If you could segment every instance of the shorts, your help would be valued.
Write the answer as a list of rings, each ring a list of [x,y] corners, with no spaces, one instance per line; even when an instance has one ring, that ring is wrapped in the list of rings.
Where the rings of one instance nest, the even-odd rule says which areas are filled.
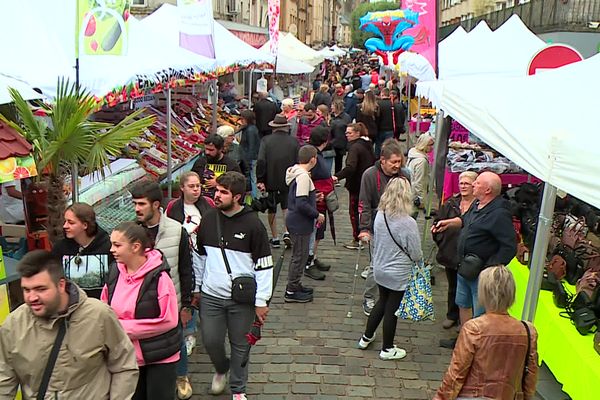
[[[467,280],[458,273],[457,280],[457,286],[455,302],[461,308],[473,310],[473,318],[477,317],[485,313],[485,309],[478,303],[478,277],[476,280],[472,281]]]
[[[287,210],[288,206],[288,193],[279,191],[269,191],[267,196],[268,202],[267,211],[272,214],[276,213],[277,209],[277,205],[280,204],[282,210]]]

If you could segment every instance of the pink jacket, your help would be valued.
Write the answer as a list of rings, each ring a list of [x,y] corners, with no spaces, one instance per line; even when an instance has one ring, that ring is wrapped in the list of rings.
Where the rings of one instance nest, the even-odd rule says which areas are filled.
[[[116,314],[122,326],[134,345],[137,361],[139,366],[145,365],[138,339],[150,338],[166,332],[176,327],[179,319],[177,299],[174,285],[168,274],[164,273],[160,276],[158,283],[158,300],[161,312],[159,318],[145,319],[136,319],[134,315],[139,291],[146,274],[162,265],[162,254],[157,250],[148,250],[146,254],[147,260],[138,271],[132,274],[128,273],[125,265],[121,263],[116,263],[120,273],[111,302],[111,306]],[[169,363],[178,361],[180,357],[179,352],[157,363]],[[101,301],[108,303],[108,288],[105,284],[101,294]]]
[[[314,120],[310,121],[306,121],[306,118],[302,118],[298,126],[297,139],[300,146],[303,146],[304,144],[308,144],[310,136],[312,129],[320,125],[324,125],[324,120],[322,116],[318,115]]]

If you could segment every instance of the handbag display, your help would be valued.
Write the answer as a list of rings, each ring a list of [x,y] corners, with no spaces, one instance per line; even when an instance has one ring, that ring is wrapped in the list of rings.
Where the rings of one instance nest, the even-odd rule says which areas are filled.
[[[227,272],[232,282],[231,296],[232,300],[239,304],[247,304],[254,305],[256,297],[257,285],[256,281],[253,275],[247,274],[241,275],[233,279],[233,277],[229,262],[225,251],[221,225],[221,213],[217,212],[217,233],[219,245]]]
[[[458,274],[467,280],[474,281],[479,275],[483,268],[484,264],[483,260],[477,255],[472,253],[467,253],[459,263],[458,270]]]
[[[584,242],[588,232],[588,228],[585,221],[584,217],[577,218],[571,215],[567,215],[565,222],[564,228],[562,234],[562,243],[566,246],[570,247],[571,249],[575,249],[579,246],[581,242]]]
[[[552,256],[552,257],[547,267],[548,272],[552,274],[557,280],[561,280],[565,277],[566,273],[566,262],[560,254],[556,254]]]

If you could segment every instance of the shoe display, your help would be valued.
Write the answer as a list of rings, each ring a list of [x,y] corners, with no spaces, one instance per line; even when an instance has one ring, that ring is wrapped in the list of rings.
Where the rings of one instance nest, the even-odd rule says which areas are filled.
[[[244,393],[235,393],[237,394],[233,394],[232,400],[247,400],[246,394]]]
[[[313,264],[319,271],[329,271],[331,267],[332,266],[323,263],[319,260],[318,259],[314,259]]]
[[[187,355],[190,356],[193,352],[194,347],[195,349],[196,343],[196,337],[193,335],[189,335],[185,337],[185,343]]]
[[[455,345],[456,345],[457,339],[440,339],[439,342],[439,346],[443,348],[452,349],[454,349]]]
[[[358,348],[363,350],[368,348],[367,347],[374,341],[375,337],[375,334],[373,334],[373,337],[369,338],[368,338],[364,335],[361,336],[358,343]]]
[[[288,232],[285,232],[282,237],[282,239],[285,245],[288,249],[292,247],[292,243],[290,235]]]
[[[304,273],[304,275],[312,279],[317,280],[324,280],[327,276],[322,272],[315,266],[314,265],[308,268],[305,268]]]
[[[211,386],[209,390],[209,393],[213,395],[218,395],[222,393],[225,389],[227,382],[227,374],[221,374],[215,373],[213,376]]]
[[[359,242],[354,240],[351,240],[343,245],[343,247],[348,248],[346,249],[357,250],[359,247]]]
[[[369,265],[366,265],[360,275],[362,279],[367,279],[371,266]]]
[[[406,350],[402,349],[395,346],[393,348],[382,350],[380,351],[379,358],[383,360],[395,360],[404,358],[406,355]]]
[[[314,289],[310,287],[301,286],[300,292],[307,293],[312,295],[314,293]]]
[[[443,330],[444,329],[449,329],[456,325],[457,323],[457,321],[448,319],[445,319],[442,323]]]
[[[269,242],[271,246],[271,247],[276,248],[280,248],[280,242],[279,238],[271,238]]]
[[[370,316],[370,314],[375,304],[375,300],[371,299],[364,299],[362,306],[363,307],[363,311],[366,316]]]
[[[176,378],[176,386],[177,398],[181,400],[186,400],[191,398],[193,393],[192,391],[192,387],[189,380],[188,376],[181,376]]]
[[[284,296],[284,301],[287,303],[307,303],[312,301],[313,297],[312,293],[309,293],[301,291],[291,292],[286,291],[285,295]]]

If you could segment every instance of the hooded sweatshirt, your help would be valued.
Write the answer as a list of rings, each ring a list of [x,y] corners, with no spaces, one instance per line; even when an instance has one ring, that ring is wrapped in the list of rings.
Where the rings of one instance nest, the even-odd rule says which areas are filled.
[[[429,178],[429,171],[430,167],[427,154],[420,151],[415,148],[411,148],[408,153],[407,166],[411,173],[411,182],[414,196],[422,202],[425,197],[427,186],[427,182]]]
[[[122,326],[134,345],[137,361],[139,366],[145,365],[140,346],[139,340],[154,337],[169,331],[177,326],[179,318],[177,299],[174,285],[168,274],[164,271],[160,276],[157,289],[160,314],[159,318],[135,319],[135,312],[140,288],[144,280],[145,275],[162,266],[165,261],[160,251],[156,250],[148,250],[146,254],[147,260],[135,273],[129,274],[125,265],[121,263],[116,263],[120,273],[111,302],[111,306],[116,314]],[[177,362],[180,358],[179,351],[172,356],[157,362],[158,364]],[[105,285],[102,291],[101,300],[108,304],[108,287]]]
[[[289,233],[293,234],[304,235],[312,233],[315,220],[319,215],[316,205],[316,190],[309,173],[298,164],[287,169],[286,174],[286,182],[289,186],[288,203],[288,211],[286,217],[286,226],[288,227]]]

